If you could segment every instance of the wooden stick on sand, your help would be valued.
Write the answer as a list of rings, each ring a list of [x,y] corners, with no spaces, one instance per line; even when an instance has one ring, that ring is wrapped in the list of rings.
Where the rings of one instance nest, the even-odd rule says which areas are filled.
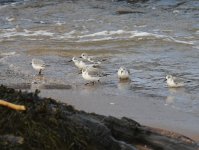
[[[0,105],[3,106],[16,110],[22,110],[22,111],[26,110],[25,106],[23,105],[18,105],[2,100],[0,100]]]

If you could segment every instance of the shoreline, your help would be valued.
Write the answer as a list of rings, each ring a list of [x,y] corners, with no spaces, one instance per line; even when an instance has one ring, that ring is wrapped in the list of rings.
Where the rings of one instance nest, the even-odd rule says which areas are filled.
[[[118,118],[127,117],[134,120],[139,121],[142,125],[146,125],[154,128],[158,128],[170,131],[184,135],[192,139],[197,141],[199,144],[199,131],[197,125],[199,122],[199,118],[195,117],[188,113],[179,111],[163,105],[159,104],[154,104],[149,101],[139,97],[134,97],[134,105],[129,106],[128,102],[132,98],[126,98],[121,104],[121,97],[115,96],[103,96],[97,93],[89,95],[91,94],[87,93],[87,94],[72,90],[63,91],[61,90],[43,90],[41,93],[42,98],[47,96],[53,98],[58,99],[62,102],[69,104],[75,107],[76,109],[85,111],[89,113],[96,113],[102,115],[109,116],[113,116]]]
[[[158,129],[166,130],[167,131],[174,132],[178,134],[183,135],[195,141],[199,144],[199,134],[194,132],[194,130],[184,129],[179,129],[179,128],[167,125],[159,124],[143,123],[140,122],[141,124],[151,127]]]
[[[119,118],[111,116],[106,116],[95,113],[88,113],[84,111],[77,110],[72,106],[54,99],[40,96],[38,90],[33,93],[24,92],[0,85],[0,97],[3,101],[18,105],[24,106],[26,108],[20,112],[14,110],[7,106],[3,105],[0,108],[2,113],[0,115],[1,128],[2,130],[0,136],[0,145],[2,149],[14,149],[18,148],[23,149],[58,149],[84,149],[107,150],[105,149],[114,150],[119,150],[123,149],[130,150],[138,149],[142,150],[161,149],[171,149],[169,150],[184,149],[195,150],[199,146],[197,142],[183,135],[162,129],[159,129],[143,125],[133,119],[126,117]],[[15,126],[12,126],[14,122]],[[34,143],[32,140],[34,137]]]

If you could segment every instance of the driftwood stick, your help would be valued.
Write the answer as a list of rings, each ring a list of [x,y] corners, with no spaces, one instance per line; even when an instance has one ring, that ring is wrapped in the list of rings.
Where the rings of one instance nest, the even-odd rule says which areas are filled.
[[[22,110],[22,111],[26,110],[25,106],[23,105],[18,105],[2,100],[0,100],[0,105],[3,106],[16,110]]]

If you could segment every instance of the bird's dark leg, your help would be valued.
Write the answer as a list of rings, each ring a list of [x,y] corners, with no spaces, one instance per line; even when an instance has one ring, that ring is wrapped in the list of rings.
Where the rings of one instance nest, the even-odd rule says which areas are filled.
[[[41,75],[41,70],[42,72],[41,68],[38,75]]]
[[[86,83],[84,84],[86,85],[90,84],[88,83],[90,82]]]

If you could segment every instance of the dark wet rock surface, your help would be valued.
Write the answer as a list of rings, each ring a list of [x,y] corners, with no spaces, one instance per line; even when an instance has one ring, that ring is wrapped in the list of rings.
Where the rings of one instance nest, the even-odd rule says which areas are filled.
[[[0,3],[2,5],[9,3],[12,3],[17,1],[15,0],[1,0]]]
[[[126,7],[120,7],[122,8],[118,8],[116,11],[116,13],[122,15],[123,14],[136,13],[144,13],[144,11],[137,9],[138,10],[134,9],[133,9]]]
[[[113,117],[100,115],[92,113],[87,113],[83,111],[76,110],[71,106],[63,103],[59,103],[55,100],[48,98],[40,98],[38,95],[39,91],[35,91],[35,93],[21,92],[4,86],[0,86],[0,99],[2,99],[17,104],[24,105],[27,107],[27,111],[20,112],[12,110],[8,108],[0,106],[0,145],[1,149],[72,149],[105,150],[122,150],[144,149],[144,150],[151,149],[160,149],[174,150],[178,149],[195,150],[199,148],[196,142],[187,137],[171,132],[144,126],[135,121],[125,117],[120,119]]]

